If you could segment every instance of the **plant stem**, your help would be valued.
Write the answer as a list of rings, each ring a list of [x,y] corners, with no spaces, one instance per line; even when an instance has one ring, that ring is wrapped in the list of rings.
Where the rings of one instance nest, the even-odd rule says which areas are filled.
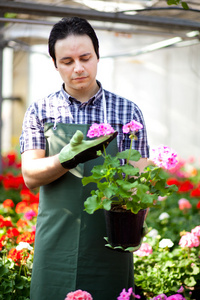
[[[131,133],[130,137],[131,141],[129,152],[129,155],[127,159],[127,166],[129,163],[131,152],[133,141],[133,137]]]

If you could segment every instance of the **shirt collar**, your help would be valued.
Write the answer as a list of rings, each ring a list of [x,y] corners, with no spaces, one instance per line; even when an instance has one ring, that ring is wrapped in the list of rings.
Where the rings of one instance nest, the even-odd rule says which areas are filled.
[[[99,101],[101,101],[103,92],[103,89],[101,84],[97,79],[97,83],[99,86],[100,87],[96,94],[92,97],[86,102],[84,102],[84,105],[94,105],[98,104]],[[63,97],[68,103],[70,106],[73,102],[76,103],[81,103],[81,102],[74,98],[69,94],[65,91],[64,87],[64,83],[63,83],[61,88],[61,92]]]

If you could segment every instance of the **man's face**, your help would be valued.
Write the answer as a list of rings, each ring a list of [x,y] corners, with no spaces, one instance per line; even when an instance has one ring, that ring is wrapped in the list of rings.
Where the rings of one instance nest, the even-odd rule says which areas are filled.
[[[89,95],[95,91],[97,85],[96,81],[97,67],[98,59],[93,46],[91,39],[86,35],[71,35],[63,39],[57,41],[55,45],[55,52],[57,69],[65,84],[65,90],[72,96],[76,98],[83,93],[88,93]]]

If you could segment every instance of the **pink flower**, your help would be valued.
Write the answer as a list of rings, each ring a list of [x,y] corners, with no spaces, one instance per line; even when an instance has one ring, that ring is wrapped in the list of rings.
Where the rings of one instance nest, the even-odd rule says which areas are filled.
[[[182,198],[178,201],[179,207],[180,210],[189,209],[192,207],[191,203],[186,199],[184,198]]]
[[[182,295],[178,294],[173,294],[175,295],[172,295],[168,297],[167,296],[167,300],[186,300]]]
[[[152,253],[153,250],[152,249],[151,245],[150,245],[147,243],[142,243],[141,248],[140,246],[139,250],[136,251],[135,254],[140,257],[147,256]]]
[[[191,233],[198,237],[200,237],[200,226],[196,226],[195,228],[191,230]]]
[[[123,133],[128,133],[138,131],[138,130],[143,128],[143,125],[140,123],[134,120],[128,123],[122,127]]]
[[[85,291],[80,290],[76,290],[76,291],[68,293],[65,299],[66,300],[93,300],[93,299],[90,293],[89,293]]]
[[[180,289],[177,290],[177,293],[183,293],[184,291],[184,287],[182,286],[181,285]]]
[[[24,215],[24,216],[27,220],[31,220],[33,217],[37,215],[35,211],[31,210],[27,211]]]
[[[88,131],[87,136],[90,138],[103,136],[112,134],[113,132],[114,134],[114,129],[112,128],[110,124],[100,123],[102,124],[99,124],[95,123],[91,125]]]
[[[127,293],[125,289],[124,288],[117,299],[118,300],[129,300],[131,295],[133,295],[134,298],[140,299],[140,296],[139,295],[135,295],[135,293],[134,293],[132,288],[129,288]]]
[[[166,169],[170,169],[175,167],[178,162],[176,158],[177,157],[177,153],[172,149],[166,146],[164,146],[162,145],[155,149],[152,149],[153,153],[153,157],[152,159],[155,164],[160,167],[162,167]]]
[[[159,295],[153,298],[152,300],[167,300],[168,299],[166,295],[164,294],[159,294]]]
[[[179,245],[182,247],[187,247],[191,248],[194,247],[198,247],[200,244],[199,238],[192,233],[187,232],[186,234],[182,236],[179,242]]]
[[[162,198],[162,196],[158,196],[158,201],[163,201],[167,199],[167,196],[163,196]]]

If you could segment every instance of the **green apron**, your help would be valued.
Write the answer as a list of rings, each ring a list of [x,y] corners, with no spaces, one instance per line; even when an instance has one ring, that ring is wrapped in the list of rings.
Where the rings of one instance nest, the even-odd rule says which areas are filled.
[[[80,176],[75,173],[85,176],[91,175],[90,171],[94,165],[102,163],[102,157],[100,157],[80,165],[57,180],[40,188],[40,192],[39,211],[37,221],[34,259],[31,286],[31,300],[64,300],[68,292],[80,289],[87,291],[92,294],[93,300],[116,300],[123,288],[133,287],[133,253],[119,252],[106,248],[104,238],[106,235],[105,223],[103,210],[96,211],[93,215],[87,214],[84,210],[84,200],[90,195],[90,191],[96,187],[91,184],[83,187]],[[66,124],[58,123],[55,130],[52,123],[45,125],[45,134],[47,146],[47,156],[51,156],[57,154],[69,141],[77,129],[81,130],[86,138],[86,136],[89,126],[80,124]],[[117,150],[116,139],[110,143],[106,151],[115,156]]]

